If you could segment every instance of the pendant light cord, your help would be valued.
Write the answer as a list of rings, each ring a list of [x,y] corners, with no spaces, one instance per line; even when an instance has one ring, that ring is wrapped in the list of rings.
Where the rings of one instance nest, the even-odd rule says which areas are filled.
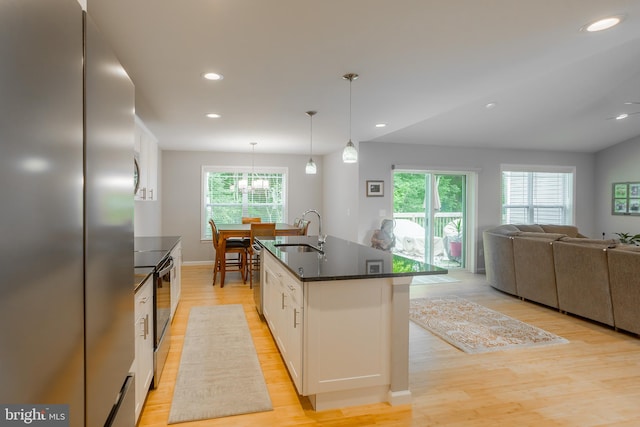
[[[256,142],[251,142],[252,148],[252,161],[251,180],[251,186],[248,186],[252,191],[255,184],[254,182],[255,178],[255,160],[254,162],[255,154],[255,148]]]
[[[353,140],[352,139],[352,82],[353,78],[352,77],[348,80],[350,81],[349,86],[349,141]]]
[[[353,80],[359,78],[358,74],[352,73],[351,73],[343,75],[343,79],[349,80],[349,141],[351,141],[352,137],[352,84]]]
[[[310,120],[310,160],[312,156],[312,138],[313,130],[312,132],[313,126],[313,114],[309,114]]]

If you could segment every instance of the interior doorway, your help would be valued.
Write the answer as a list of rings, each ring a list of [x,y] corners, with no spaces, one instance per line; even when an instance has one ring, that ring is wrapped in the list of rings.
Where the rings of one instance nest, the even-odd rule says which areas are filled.
[[[396,170],[393,177],[393,200],[396,243],[394,250],[398,254],[447,269],[463,269],[467,268],[468,240],[467,227],[468,174],[459,172]]]

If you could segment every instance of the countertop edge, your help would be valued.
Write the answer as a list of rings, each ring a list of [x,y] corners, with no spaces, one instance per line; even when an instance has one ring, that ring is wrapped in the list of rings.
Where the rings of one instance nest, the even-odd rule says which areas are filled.
[[[299,272],[295,268],[291,267],[288,263],[282,260],[277,252],[278,248],[272,248],[257,238],[256,241],[262,248],[267,250],[285,268],[298,280],[302,282],[327,282],[347,280],[382,279],[387,278],[410,277],[443,274],[448,274],[448,270],[441,268],[437,270],[428,270],[405,272],[385,273],[352,274],[338,275],[330,275],[319,277],[300,276]],[[353,242],[348,242],[349,245],[358,245],[367,248],[366,246]],[[264,241],[267,242],[272,241],[272,238],[269,238]],[[297,236],[299,241],[304,237]]]

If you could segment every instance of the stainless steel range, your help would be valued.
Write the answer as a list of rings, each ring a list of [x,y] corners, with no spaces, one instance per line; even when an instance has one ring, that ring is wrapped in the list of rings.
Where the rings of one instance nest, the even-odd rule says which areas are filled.
[[[170,278],[175,267],[173,258],[170,255],[159,264],[154,273],[155,292],[154,293],[154,338],[155,342],[154,353],[154,374],[153,387],[157,389],[161,376],[168,354],[170,346],[170,324],[171,302],[171,285]]]
[[[171,299],[171,284],[170,279],[173,269],[175,268],[173,259],[166,250],[134,251],[134,263],[137,268],[144,267],[148,267],[153,268],[154,294],[153,332],[154,338],[154,370],[153,387],[157,388],[159,384],[170,346],[170,321]]]

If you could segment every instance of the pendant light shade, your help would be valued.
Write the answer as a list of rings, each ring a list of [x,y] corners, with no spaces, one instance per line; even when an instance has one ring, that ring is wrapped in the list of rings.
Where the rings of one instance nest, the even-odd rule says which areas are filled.
[[[347,144],[343,150],[343,156],[342,154],[343,162],[346,163],[357,163],[358,159],[358,152],[355,146],[351,140],[349,140]]]
[[[251,178],[251,182],[249,182],[249,179],[240,179],[238,182],[238,190],[244,193],[249,192],[253,193],[257,190],[268,190],[270,185],[268,179],[260,179],[256,176],[255,171],[255,164],[254,160],[255,154],[255,147],[257,144],[257,142],[249,142],[252,147],[251,164],[251,172],[249,177]]]
[[[308,174],[316,174],[317,170],[316,164],[315,163],[312,158],[312,134],[313,126],[312,128],[313,116],[318,112],[314,111],[308,111],[305,113],[309,116],[310,120],[310,156],[305,168],[305,173]]]
[[[316,174],[317,170],[316,164],[315,164],[311,158],[310,158],[306,165],[305,169],[305,173],[308,174]]]
[[[356,163],[358,160],[358,152],[356,148],[351,139],[351,118],[352,106],[351,87],[352,81],[358,78],[358,74],[350,73],[344,75],[343,79],[349,80],[349,140],[347,144],[343,150],[342,158],[344,163]]]

